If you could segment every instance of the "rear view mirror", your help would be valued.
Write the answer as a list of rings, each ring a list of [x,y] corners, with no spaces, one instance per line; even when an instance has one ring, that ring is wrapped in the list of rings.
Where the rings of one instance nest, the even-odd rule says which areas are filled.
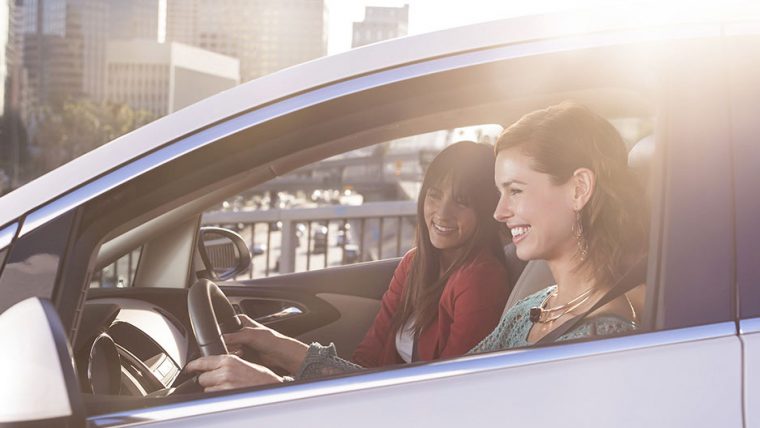
[[[84,426],[84,412],[71,351],[62,325],[54,307],[48,300],[32,297],[16,304],[0,315],[0,364],[0,426]]]
[[[215,227],[202,227],[199,233],[198,250],[205,269],[198,273],[199,278],[222,281],[233,278],[237,275],[247,271],[251,266],[252,256],[244,240],[239,234],[227,229]]]

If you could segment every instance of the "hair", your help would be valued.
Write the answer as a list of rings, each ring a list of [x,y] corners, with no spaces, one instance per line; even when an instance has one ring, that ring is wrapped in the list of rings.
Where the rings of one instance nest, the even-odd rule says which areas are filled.
[[[489,251],[500,262],[505,265],[503,230],[493,216],[498,199],[498,191],[494,183],[494,173],[495,157],[492,146],[468,141],[461,141],[448,146],[435,157],[427,169],[418,198],[417,211],[416,248],[401,299],[401,305],[394,315],[392,322],[393,331],[397,331],[411,319],[415,337],[434,321],[437,315],[440,297],[447,282],[451,275],[483,251]],[[454,196],[462,200],[476,212],[476,227],[474,233],[463,246],[457,257],[441,275],[441,251],[432,245],[424,214],[425,199],[430,188],[439,187],[449,178]]]
[[[635,259],[644,254],[648,239],[648,209],[645,204],[643,189],[627,164],[627,151],[621,136],[609,122],[586,107],[573,102],[566,101],[559,104],[527,114],[504,131],[497,141],[495,149],[497,153],[510,148],[518,148],[533,161],[532,169],[550,175],[553,183],[557,185],[566,183],[578,168],[587,168],[595,174],[595,186],[589,201],[580,212],[581,227],[589,249],[585,259],[580,259],[576,269],[583,271],[597,284],[611,284],[622,276]]]

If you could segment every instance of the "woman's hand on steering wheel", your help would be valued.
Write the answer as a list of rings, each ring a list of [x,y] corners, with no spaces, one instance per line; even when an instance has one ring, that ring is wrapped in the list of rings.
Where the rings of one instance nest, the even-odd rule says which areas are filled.
[[[245,361],[234,355],[214,355],[199,358],[188,363],[185,368],[190,372],[202,372],[197,379],[198,384],[202,387],[205,392],[210,392],[240,388],[256,386],[283,382],[283,378],[277,375],[267,368],[262,366]]]
[[[297,372],[306,357],[307,345],[295,339],[283,335],[253,320],[245,315],[237,315],[244,328],[235,332],[223,334],[224,341],[230,352],[236,355],[240,353],[242,347],[247,347],[258,353],[259,358],[264,365],[271,366],[278,366],[293,374]]]

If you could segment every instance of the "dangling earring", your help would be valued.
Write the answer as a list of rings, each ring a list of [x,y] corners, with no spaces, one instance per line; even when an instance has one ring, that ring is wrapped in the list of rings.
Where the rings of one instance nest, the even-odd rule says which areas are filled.
[[[576,216],[576,221],[573,229],[576,240],[577,241],[578,251],[581,261],[585,261],[588,255],[588,243],[584,234],[581,214],[580,210],[575,212]]]

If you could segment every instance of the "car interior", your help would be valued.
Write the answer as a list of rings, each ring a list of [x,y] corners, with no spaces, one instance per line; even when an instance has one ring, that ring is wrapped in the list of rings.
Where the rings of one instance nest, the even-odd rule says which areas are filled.
[[[188,312],[188,288],[204,276],[198,273],[209,268],[197,256],[202,213],[233,195],[305,165],[360,147],[442,129],[488,123],[508,125],[528,111],[569,99],[579,101],[618,124],[636,122],[638,134],[625,136],[630,146],[629,162],[651,192],[652,176],[657,173],[653,126],[655,113],[651,94],[656,81],[646,66],[617,51],[596,48],[579,55],[560,53],[474,66],[378,87],[279,117],[208,145],[131,181],[89,202],[80,217],[80,231],[73,251],[86,274],[64,273],[67,283],[89,284],[94,274],[134,250],[141,247],[136,272],[128,288],[88,288],[80,295],[87,302],[71,334],[75,338],[73,350],[89,415],[162,403],[182,401],[201,393],[171,394],[185,364],[200,355]],[[335,343],[341,357],[349,358],[371,324],[399,259],[388,259],[262,278],[218,282],[235,310],[304,342]],[[519,262],[510,246],[506,246],[514,288],[505,310],[523,297],[554,282],[546,265],[539,261]],[[653,290],[646,289],[645,326],[654,326]]]

